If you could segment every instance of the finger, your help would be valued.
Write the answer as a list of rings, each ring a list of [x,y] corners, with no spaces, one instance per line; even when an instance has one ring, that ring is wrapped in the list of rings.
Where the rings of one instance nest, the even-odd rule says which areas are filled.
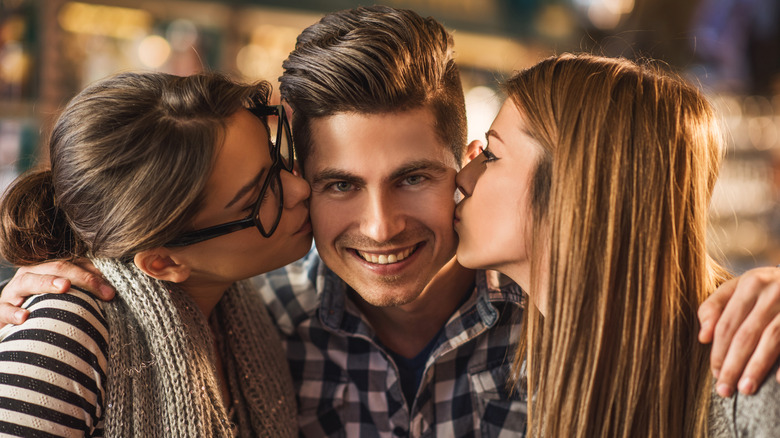
[[[102,276],[101,272],[98,269],[92,262],[89,258],[81,258],[74,261],[73,264],[77,265],[77,266],[98,276]]]
[[[737,387],[742,394],[753,394],[764,380],[780,356],[780,314],[774,318],[764,331],[753,355],[750,359],[738,383]]]
[[[15,306],[20,306],[26,298],[32,295],[44,293],[64,293],[70,288],[70,282],[66,279],[52,275],[24,272],[20,269],[11,280],[3,289],[0,301]]]
[[[87,260],[78,260],[78,264],[62,261],[46,263],[41,265],[35,266],[37,273],[39,268],[42,273],[55,275],[69,280],[71,284],[94,294],[103,300],[111,300],[115,294],[114,290],[102,277],[97,269]]]
[[[28,317],[29,313],[26,309],[21,309],[17,307],[7,303],[0,303],[0,326],[7,324],[20,324],[24,322]]]
[[[98,291],[89,290],[97,294],[102,300],[109,301],[115,296],[115,290],[102,276],[102,274],[94,264],[88,258],[83,258],[74,262],[75,265],[92,274],[92,281],[96,281],[100,284],[97,285]]]
[[[754,291],[761,290],[765,284],[761,279],[756,276],[745,275],[738,282],[732,296],[715,325],[710,361],[712,371],[717,379],[729,349],[733,342],[733,337],[755,305],[757,293],[746,293]]]
[[[698,337],[700,342],[705,344],[713,341],[714,329],[723,311],[733,294],[738,282],[738,277],[725,282],[711,295],[700,306],[697,313],[700,324],[700,329]]]
[[[780,286],[772,284],[767,287],[753,309],[735,333],[723,363],[719,369],[717,387],[719,394],[728,394],[732,393],[738,382],[742,383],[743,373],[756,348],[763,336],[766,328],[771,324],[774,317],[780,309],[777,305],[773,305],[773,301],[777,300],[780,293]],[[745,380],[744,384],[754,383],[758,380]]]

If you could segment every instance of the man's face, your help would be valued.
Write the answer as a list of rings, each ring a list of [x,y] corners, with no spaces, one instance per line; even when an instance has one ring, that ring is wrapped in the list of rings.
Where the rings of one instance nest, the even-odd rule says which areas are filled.
[[[371,115],[347,113],[316,119],[311,122],[313,146],[306,162],[305,174],[312,187],[310,210],[315,241],[322,260],[369,304],[382,307],[405,305],[417,299],[430,280],[455,253],[457,238],[453,230],[453,222],[456,164],[454,156],[436,135],[434,115],[427,107],[403,112]]]

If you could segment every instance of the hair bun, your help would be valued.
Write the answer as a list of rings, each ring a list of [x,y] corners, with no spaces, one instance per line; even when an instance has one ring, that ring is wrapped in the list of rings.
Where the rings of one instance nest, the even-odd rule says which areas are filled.
[[[51,169],[29,171],[17,178],[7,190],[0,204],[0,255],[7,261],[15,265],[28,265],[54,259],[68,259],[84,255],[81,249],[83,245],[78,244],[64,215],[56,207]]]

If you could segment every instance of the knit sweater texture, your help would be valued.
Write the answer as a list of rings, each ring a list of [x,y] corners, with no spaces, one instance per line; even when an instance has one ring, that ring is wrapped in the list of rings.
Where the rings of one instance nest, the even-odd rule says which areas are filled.
[[[108,389],[105,404],[105,436],[228,437],[291,437],[297,434],[296,407],[291,378],[278,335],[258,294],[245,282],[235,283],[223,296],[208,321],[189,296],[174,285],[148,277],[133,264],[110,259],[93,259],[94,264],[117,291],[117,297],[104,307],[109,330]],[[232,403],[229,409],[223,403],[215,368],[215,346],[221,357]]]
[[[718,396],[713,385],[712,394],[712,404],[710,410],[710,436],[714,438],[743,437],[780,437],[780,386],[775,377],[780,366],[780,361],[771,369],[755,394],[749,395],[743,395],[737,392],[730,397],[724,398]]]

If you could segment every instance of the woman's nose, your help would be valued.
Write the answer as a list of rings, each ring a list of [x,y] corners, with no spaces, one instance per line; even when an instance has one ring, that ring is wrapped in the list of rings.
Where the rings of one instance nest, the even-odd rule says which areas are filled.
[[[308,199],[311,193],[311,189],[307,181],[297,175],[283,169],[280,174],[284,191],[284,204],[285,208],[291,208]]]
[[[470,196],[473,191],[474,186],[479,177],[482,173],[484,169],[483,163],[484,159],[482,154],[481,154],[470,162],[457,173],[456,178],[456,184],[459,191],[466,197]]]

